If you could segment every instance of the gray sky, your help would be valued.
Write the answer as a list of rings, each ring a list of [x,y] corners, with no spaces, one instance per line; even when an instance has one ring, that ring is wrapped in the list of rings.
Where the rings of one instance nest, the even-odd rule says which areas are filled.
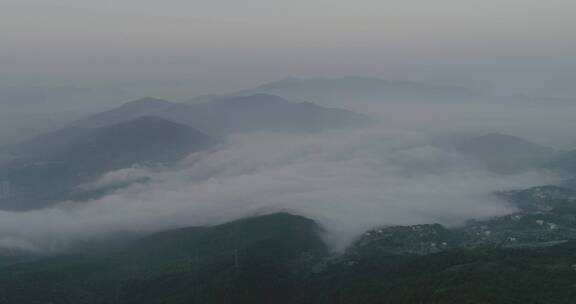
[[[167,80],[183,78],[197,82],[198,93],[207,93],[213,90],[234,90],[287,76],[327,76],[364,75],[494,88],[513,92],[522,91],[532,94],[563,96],[576,96],[576,30],[576,2],[567,0],[347,0],[107,0],[0,0],[0,86],[100,85],[135,80]]]

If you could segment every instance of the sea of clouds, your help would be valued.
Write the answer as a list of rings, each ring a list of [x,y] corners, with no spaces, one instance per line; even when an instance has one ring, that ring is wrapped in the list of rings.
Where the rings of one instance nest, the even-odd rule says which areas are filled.
[[[135,167],[108,173],[97,181],[84,187],[91,189],[132,183],[130,187],[123,188],[94,201],[82,202],[65,202],[49,209],[23,212],[0,211],[0,246],[57,250],[76,240],[153,232],[177,227],[218,224],[246,216],[284,211],[306,216],[318,221],[324,227],[326,240],[337,249],[343,248],[362,232],[375,226],[438,223],[452,226],[461,224],[470,218],[484,218],[513,212],[514,208],[494,197],[493,191],[520,188],[552,182],[553,178],[538,171],[512,175],[500,175],[487,170],[475,160],[434,143],[445,136],[434,132],[387,128],[381,124],[366,128],[329,131],[306,135],[277,134],[263,133],[233,136],[210,151],[194,154],[172,167]]]

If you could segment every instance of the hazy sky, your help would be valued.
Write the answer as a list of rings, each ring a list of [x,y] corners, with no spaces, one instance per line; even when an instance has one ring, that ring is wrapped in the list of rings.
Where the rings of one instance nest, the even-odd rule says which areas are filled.
[[[568,0],[304,0],[97,0],[0,0],[0,86],[75,85],[89,86],[136,80],[156,80],[185,79],[195,81],[200,94],[213,90],[232,90],[287,76],[324,76],[365,75],[396,79],[422,80],[527,92],[533,94],[564,96],[576,96],[576,13],[576,2]]]

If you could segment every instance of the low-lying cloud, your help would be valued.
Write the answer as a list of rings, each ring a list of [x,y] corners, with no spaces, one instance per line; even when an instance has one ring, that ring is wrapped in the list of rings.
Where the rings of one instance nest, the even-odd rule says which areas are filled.
[[[425,223],[440,223],[448,225],[458,225],[471,218],[483,218],[513,212],[512,208],[491,195],[495,190],[525,187],[550,182],[547,177],[535,172],[503,176],[486,171],[474,161],[454,151],[431,144],[436,136],[422,132],[392,131],[376,126],[370,128],[322,133],[304,136],[269,134],[236,135],[210,153],[193,154],[174,168],[133,168],[110,173],[91,186],[109,186],[137,180],[144,180],[94,201],[75,203],[68,202],[49,209],[24,212],[0,212],[0,238],[25,246],[26,242],[47,248],[58,248],[70,241],[132,233],[151,232],[175,227],[217,224],[245,216],[280,211],[288,211],[314,218],[326,228],[328,241],[340,249],[362,232],[374,226]]]

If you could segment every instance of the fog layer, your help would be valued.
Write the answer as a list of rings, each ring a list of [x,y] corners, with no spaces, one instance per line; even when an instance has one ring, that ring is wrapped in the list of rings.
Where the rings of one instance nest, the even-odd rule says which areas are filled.
[[[133,168],[110,173],[97,182],[86,186],[95,188],[133,180],[147,179],[95,201],[79,203],[65,203],[50,209],[20,213],[0,212],[0,243],[14,244],[18,242],[44,248],[60,248],[70,241],[96,237],[118,236],[127,233],[141,233],[176,227],[215,224],[253,214],[287,211],[308,216],[319,221],[326,229],[326,239],[337,248],[342,248],[366,229],[379,225],[430,223],[457,225],[471,218],[481,218],[508,213],[514,209],[493,197],[492,191],[537,185],[551,181],[548,177],[534,173],[501,176],[485,170],[475,161],[454,151],[430,144],[438,135],[429,132],[394,130],[380,125],[362,129],[331,131],[305,136],[270,134],[236,135],[211,152],[191,155],[175,168]]]

